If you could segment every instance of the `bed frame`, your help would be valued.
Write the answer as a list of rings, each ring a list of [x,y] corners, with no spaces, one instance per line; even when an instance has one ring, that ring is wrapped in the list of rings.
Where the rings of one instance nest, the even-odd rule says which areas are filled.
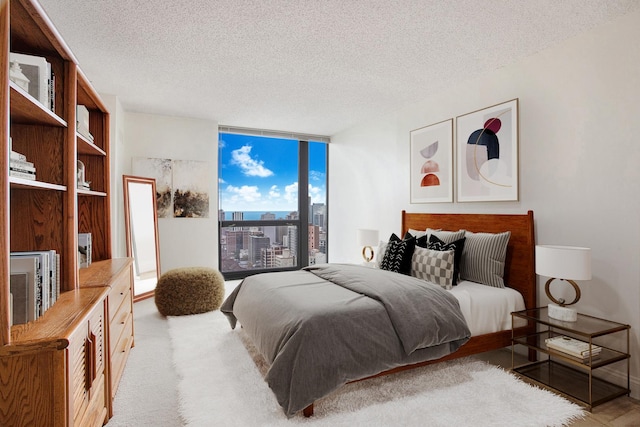
[[[526,309],[537,307],[537,298],[535,268],[535,243],[533,211],[529,211],[525,214],[448,214],[408,213],[402,210],[402,236],[410,229],[421,230],[428,228],[457,231],[463,229],[473,232],[481,232],[496,233],[511,231],[511,235],[508,243],[505,267],[505,285],[517,290],[523,295]],[[444,361],[472,355],[505,347],[511,345],[512,332],[511,329],[472,337],[469,341],[453,353],[439,359],[403,366],[352,382],[373,378]],[[533,324],[516,329],[519,336],[532,332]],[[305,418],[313,415],[313,403],[303,410]]]

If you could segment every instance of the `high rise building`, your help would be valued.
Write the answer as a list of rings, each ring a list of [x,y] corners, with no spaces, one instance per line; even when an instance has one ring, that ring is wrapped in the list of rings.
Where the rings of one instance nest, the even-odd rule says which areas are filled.
[[[260,234],[258,235],[253,235],[249,236],[249,243],[248,247],[249,257],[249,265],[256,267],[262,267],[261,263],[262,259],[261,257],[262,249],[268,249],[270,246],[270,239]]]

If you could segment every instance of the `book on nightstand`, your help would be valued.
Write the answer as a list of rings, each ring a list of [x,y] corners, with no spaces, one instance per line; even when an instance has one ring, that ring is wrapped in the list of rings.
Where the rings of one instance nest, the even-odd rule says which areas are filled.
[[[598,357],[602,349],[601,347],[573,338],[566,336],[558,336],[549,338],[544,341],[549,349],[568,354],[570,356],[583,360],[587,360],[591,357],[593,358]]]

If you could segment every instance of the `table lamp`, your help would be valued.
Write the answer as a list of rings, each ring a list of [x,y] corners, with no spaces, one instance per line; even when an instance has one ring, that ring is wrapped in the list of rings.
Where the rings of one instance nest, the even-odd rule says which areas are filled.
[[[367,263],[374,259],[374,252],[372,246],[377,246],[379,242],[379,234],[378,230],[362,229],[358,229],[358,233],[357,236],[359,245],[363,246],[362,255],[364,259]]]
[[[548,316],[554,319],[572,322],[577,320],[577,310],[567,307],[576,303],[580,299],[581,295],[580,289],[575,281],[578,280],[591,280],[591,249],[582,247],[559,246],[547,245],[537,245],[535,249],[536,261],[536,274],[550,278],[545,285],[545,292],[547,296],[552,302],[548,306]],[[550,283],[556,279],[559,279],[572,285],[575,292],[575,297],[573,301],[569,303],[565,302],[564,298],[555,299],[550,292]]]

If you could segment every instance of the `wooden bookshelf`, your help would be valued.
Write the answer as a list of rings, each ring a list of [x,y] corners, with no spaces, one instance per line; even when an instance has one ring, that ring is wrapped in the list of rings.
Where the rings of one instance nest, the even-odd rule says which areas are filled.
[[[79,66],[76,59],[36,0],[0,0],[0,79],[0,118],[0,140],[3,148],[0,152],[0,196],[2,203],[0,216],[0,426],[44,425],[104,425],[111,415],[113,397],[133,341],[133,317],[131,259],[113,260],[111,249],[109,111]],[[10,287],[10,252],[43,251],[52,249],[60,255],[60,298],[40,318],[25,324],[11,326]],[[45,57],[55,76],[53,110],[44,105],[9,79],[9,52]],[[11,136],[13,150],[25,155],[36,169],[36,181],[9,175],[9,144]],[[78,270],[78,233],[92,233],[92,263],[89,268]],[[89,111],[89,129],[93,139],[77,133],[77,105],[85,105]],[[78,189],[77,160],[85,164],[85,181],[91,181],[90,189]]]

